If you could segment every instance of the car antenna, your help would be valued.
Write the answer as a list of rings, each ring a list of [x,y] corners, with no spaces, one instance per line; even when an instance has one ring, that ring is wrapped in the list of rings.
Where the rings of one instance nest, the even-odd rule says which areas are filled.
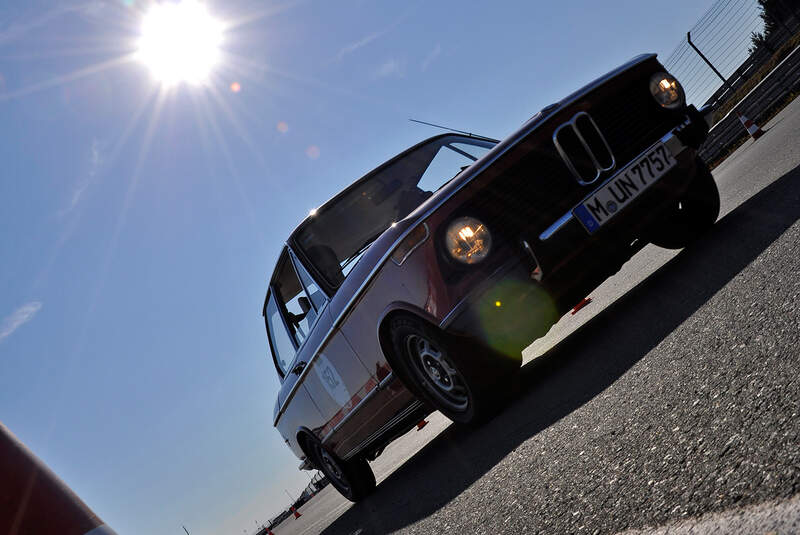
[[[465,131],[436,124],[414,119],[409,117],[409,121],[418,123],[453,132],[458,133],[464,134],[471,137],[494,141],[492,138],[485,136],[475,134]]]

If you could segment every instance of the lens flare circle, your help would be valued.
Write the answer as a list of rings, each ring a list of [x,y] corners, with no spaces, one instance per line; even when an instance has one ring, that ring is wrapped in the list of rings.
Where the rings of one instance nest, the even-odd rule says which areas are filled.
[[[223,36],[223,25],[210,15],[204,5],[195,0],[184,0],[179,2],[156,3],[146,13],[142,21],[141,32],[137,48],[137,58],[149,68],[154,78],[165,85],[173,85],[182,82],[193,84],[200,84],[206,81],[213,68],[218,64],[221,56],[220,47]]]

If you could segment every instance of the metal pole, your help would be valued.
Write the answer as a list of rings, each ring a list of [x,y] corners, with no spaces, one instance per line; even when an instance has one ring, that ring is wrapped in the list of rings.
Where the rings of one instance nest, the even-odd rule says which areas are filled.
[[[189,535],[189,533],[187,529],[186,530],[185,526],[182,525],[182,527],[186,533],[186,535]]]
[[[688,43],[697,53],[704,61],[722,81],[725,86],[732,92],[735,91],[731,85],[727,80],[714,66],[706,57],[695,45],[691,40],[690,32],[687,32],[687,39]]]

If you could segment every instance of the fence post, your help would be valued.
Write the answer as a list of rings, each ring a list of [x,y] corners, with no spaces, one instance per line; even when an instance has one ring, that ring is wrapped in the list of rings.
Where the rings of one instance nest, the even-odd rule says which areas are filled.
[[[695,45],[691,40],[690,30],[687,34],[687,39],[688,43],[697,53],[703,60],[713,71],[722,81],[725,86],[733,93],[734,89],[724,76],[717,70],[714,66],[706,57]]]

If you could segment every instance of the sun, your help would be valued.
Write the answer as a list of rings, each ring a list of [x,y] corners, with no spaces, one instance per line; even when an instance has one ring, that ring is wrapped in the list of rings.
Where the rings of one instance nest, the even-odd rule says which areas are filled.
[[[168,86],[183,82],[191,84],[200,84],[206,81],[214,68],[219,62],[221,54],[220,50],[223,34],[223,25],[210,15],[204,5],[195,0],[182,0],[177,2],[156,3],[146,13],[142,21],[141,31],[136,54],[138,59],[148,67],[155,78],[162,84]]]

